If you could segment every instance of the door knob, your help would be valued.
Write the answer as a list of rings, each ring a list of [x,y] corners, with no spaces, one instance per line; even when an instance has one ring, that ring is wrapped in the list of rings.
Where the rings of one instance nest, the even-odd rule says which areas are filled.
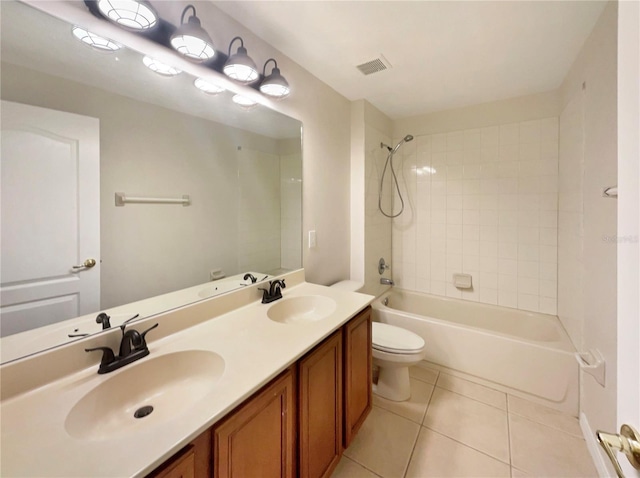
[[[621,467],[615,455],[615,451],[620,451],[624,453],[631,464],[636,469],[640,469],[640,434],[631,426],[623,424],[620,430],[620,434],[611,434],[598,430],[596,434],[598,441],[605,451],[612,463],[619,478],[625,478]]]
[[[76,265],[72,266],[72,269],[77,270],[84,269],[88,269],[94,267],[96,264],[96,260],[92,258],[85,260],[83,264],[79,265]]]

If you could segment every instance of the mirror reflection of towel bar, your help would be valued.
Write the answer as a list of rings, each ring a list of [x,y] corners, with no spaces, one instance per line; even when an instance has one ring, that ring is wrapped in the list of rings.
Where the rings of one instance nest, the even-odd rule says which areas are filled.
[[[145,197],[138,197],[128,196],[124,193],[115,193],[115,204],[117,207],[121,207],[128,203],[153,204],[181,204],[184,206],[190,205],[190,195],[183,195],[182,198],[167,198]]]

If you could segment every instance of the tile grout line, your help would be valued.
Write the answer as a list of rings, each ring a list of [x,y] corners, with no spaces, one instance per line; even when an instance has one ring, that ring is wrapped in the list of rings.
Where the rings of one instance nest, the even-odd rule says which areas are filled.
[[[402,415],[396,411],[386,408],[378,403],[377,405],[374,400],[373,406],[377,407],[381,409],[396,415],[401,418],[405,419],[422,426],[422,424],[435,389],[435,385],[431,384],[427,384],[432,386],[432,389],[427,400],[425,409],[419,421],[415,421],[407,416]],[[396,403],[402,403],[401,401]]]
[[[551,429],[558,432],[563,433],[572,437],[585,440],[583,436],[579,434],[575,434],[554,426],[540,421],[527,416],[521,413],[511,411],[508,414],[513,415],[528,421]]]
[[[506,408],[504,409],[496,406],[477,399],[456,391],[452,390],[436,385],[434,386],[436,387],[454,394],[458,395],[485,405],[501,411],[504,412],[506,411]],[[506,393],[505,395],[505,401],[506,399]],[[498,393],[502,393],[504,392],[500,392]]]
[[[348,460],[365,469],[374,475],[379,478],[382,478],[382,476],[378,474],[361,463],[360,463],[354,459],[351,458],[343,454],[343,457]]]
[[[407,417],[400,414],[395,411],[387,409],[379,405],[374,404],[373,406],[379,408],[379,409],[392,414],[396,416],[405,420],[407,420],[414,424],[421,426],[421,422],[417,422],[412,419],[408,418]]]
[[[507,429],[508,444],[509,460],[509,475],[513,478],[513,465],[511,441],[511,423],[509,409],[509,399],[508,394],[505,394],[506,407]]]
[[[491,455],[486,452],[473,447],[469,445],[434,429],[424,425],[422,425],[422,428],[425,428],[435,433],[453,441],[465,447],[475,451],[503,464],[505,464],[510,467],[510,463],[508,463],[496,457]]]
[[[406,478],[411,462],[413,458],[419,437],[423,426],[422,423],[426,415],[434,393],[435,389],[435,385],[434,383],[427,403],[427,406],[423,415],[421,423],[417,424],[419,425],[418,432],[415,439],[412,449],[403,474],[403,478]],[[439,371],[436,379],[436,383],[439,376]]]

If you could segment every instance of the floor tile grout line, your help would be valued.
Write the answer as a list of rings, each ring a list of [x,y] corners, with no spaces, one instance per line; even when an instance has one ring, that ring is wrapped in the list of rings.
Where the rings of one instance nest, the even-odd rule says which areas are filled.
[[[437,388],[441,388],[439,389],[444,390],[455,394],[477,402],[486,405],[503,412],[507,412],[505,408],[501,408],[496,406],[477,399],[461,393],[456,391],[450,390],[446,388],[435,385],[434,389]]]
[[[395,411],[387,409],[382,406],[374,404],[373,406],[385,411],[386,412],[393,414],[398,417],[409,421],[414,424],[421,426],[423,424],[420,422],[418,422],[412,419],[407,417],[400,414]]]
[[[425,428],[431,431],[447,438],[457,443],[484,455],[497,461],[508,466],[511,466],[511,464],[501,459],[491,455],[483,451],[473,447],[456,439],[434,429],[424,425],[422,425],[422,428]]]
[[[513,478],[513,463],[511,441],[511,423],[509,411],[509,401],[507,395],[506,400],[506,404],[507,426],[508,450],[509,460],[509,471],[511,478]]]
[[[424,420],[428,411],[436,386],[435,387],[435,383],[432,387],[431,392],[427,401],[427,405],[423,414],[422,419],[419,425],[418,433],[409,457],[404,474],[403,473],[403,478],[406,478],[409,468],[413,459],[419,438],[422,431],[423,425]]]
[[[406,463],[404,471],[402,475],[403,478],[406,478],[406,476],[408,472],[414,454],[420,434],[422,426],[420,424],[412,447],[411,450],[408,461]]]
[[[435,383],[430,382],[424,379],[414,376],[410,374],[410,378],[413,379],[420,381],[420,382],[429,384],[435,386]]]
[[[432,386],[432,389],[427,400],[425,409],[421,416],[420,421],[416,421],[401,414],[393,410],[388,409],[381,405],[374,402],[373,406],[377,407],[386,411],[394,414],[400,417],[422,426],[422,424],[432,398],[434,390],[435,390],[435,386]],[[396,403],[402,403],[401,401]]]
[[[580,439],[584,441],[585,440],[583,435],[579,435],[571,433],[561,429],[545,423],[536,420],[519,413],[511,412],[507,415],[513,415],[528,421],[529,422],[539,425],[564,434],[574,438]]]
[[[343,453],[342,457],[343,455],[344,458],[349,460],[365,469],[379,478],[382,478],[382,476],[373,471],[363,464],[354,459],[347,456]]]

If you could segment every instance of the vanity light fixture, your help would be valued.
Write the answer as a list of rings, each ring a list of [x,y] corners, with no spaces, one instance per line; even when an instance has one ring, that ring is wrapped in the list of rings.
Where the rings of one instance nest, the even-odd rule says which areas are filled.
[[[143,63],[150,69],[156,73],[163,76],[170,77],[175,76],[181,73],[181,70],[155,59],[148,56],[143,56]]]
[[[200,62],[208,60],[214,57],[215,53],[212,40],[206,31],[201,27],[201,23],[199,19],[196,15],[196,10],[194,6],[190,4],[183,11],[181,18],[181,25],[171,37],[170,43],[175,50],[190,59]],[[191,8],[193,11],[193,15],[189,17],[187,23],[185,23],[185,15]]]
[[[224,88],[209,81],[205,80],[201,78],[196,78],[194,82],[194,86],[206,93],[211,95],[215,95],[224,91]]]
[[[257,102],[241,95],[237,94],[233,96],[232,101],[240,107],[245,110],[250,110],[254,109],[257,105]]]
[[[277,99],[282,99],[289,95],[290,91],[289,85],[285,78],[281,74],[275,59],[271,58],[265,62],[263,69],[263,76],[265,77],[259,88],[262,93],[270,97]],[[270,75],[266,77],[266,66],[271,61],[275,64]]]
[[[113,41],[86,30],[78,26],[72,26],[72,32],[73,36],[84,44],[97,51],[110,53],[119,50],[122,46]]]
[[[158,23],[159,16],[147,0],[97,0],[98,8],[103,15],[111,21],[121,26],[133,31],[146,31],[154,28]]]
[[[232,39],[229,45],[229,57],[223,68],[223,72],[229,77],[243,84],[247,84],[256,80],[259,75],[254,61],[247,55],[247,51],[244,47],[242,38],[238,36]],[[241,45],[240,46],[235,54],[231,55],[231,49],[233,44],[236,40],[240,40]]]

